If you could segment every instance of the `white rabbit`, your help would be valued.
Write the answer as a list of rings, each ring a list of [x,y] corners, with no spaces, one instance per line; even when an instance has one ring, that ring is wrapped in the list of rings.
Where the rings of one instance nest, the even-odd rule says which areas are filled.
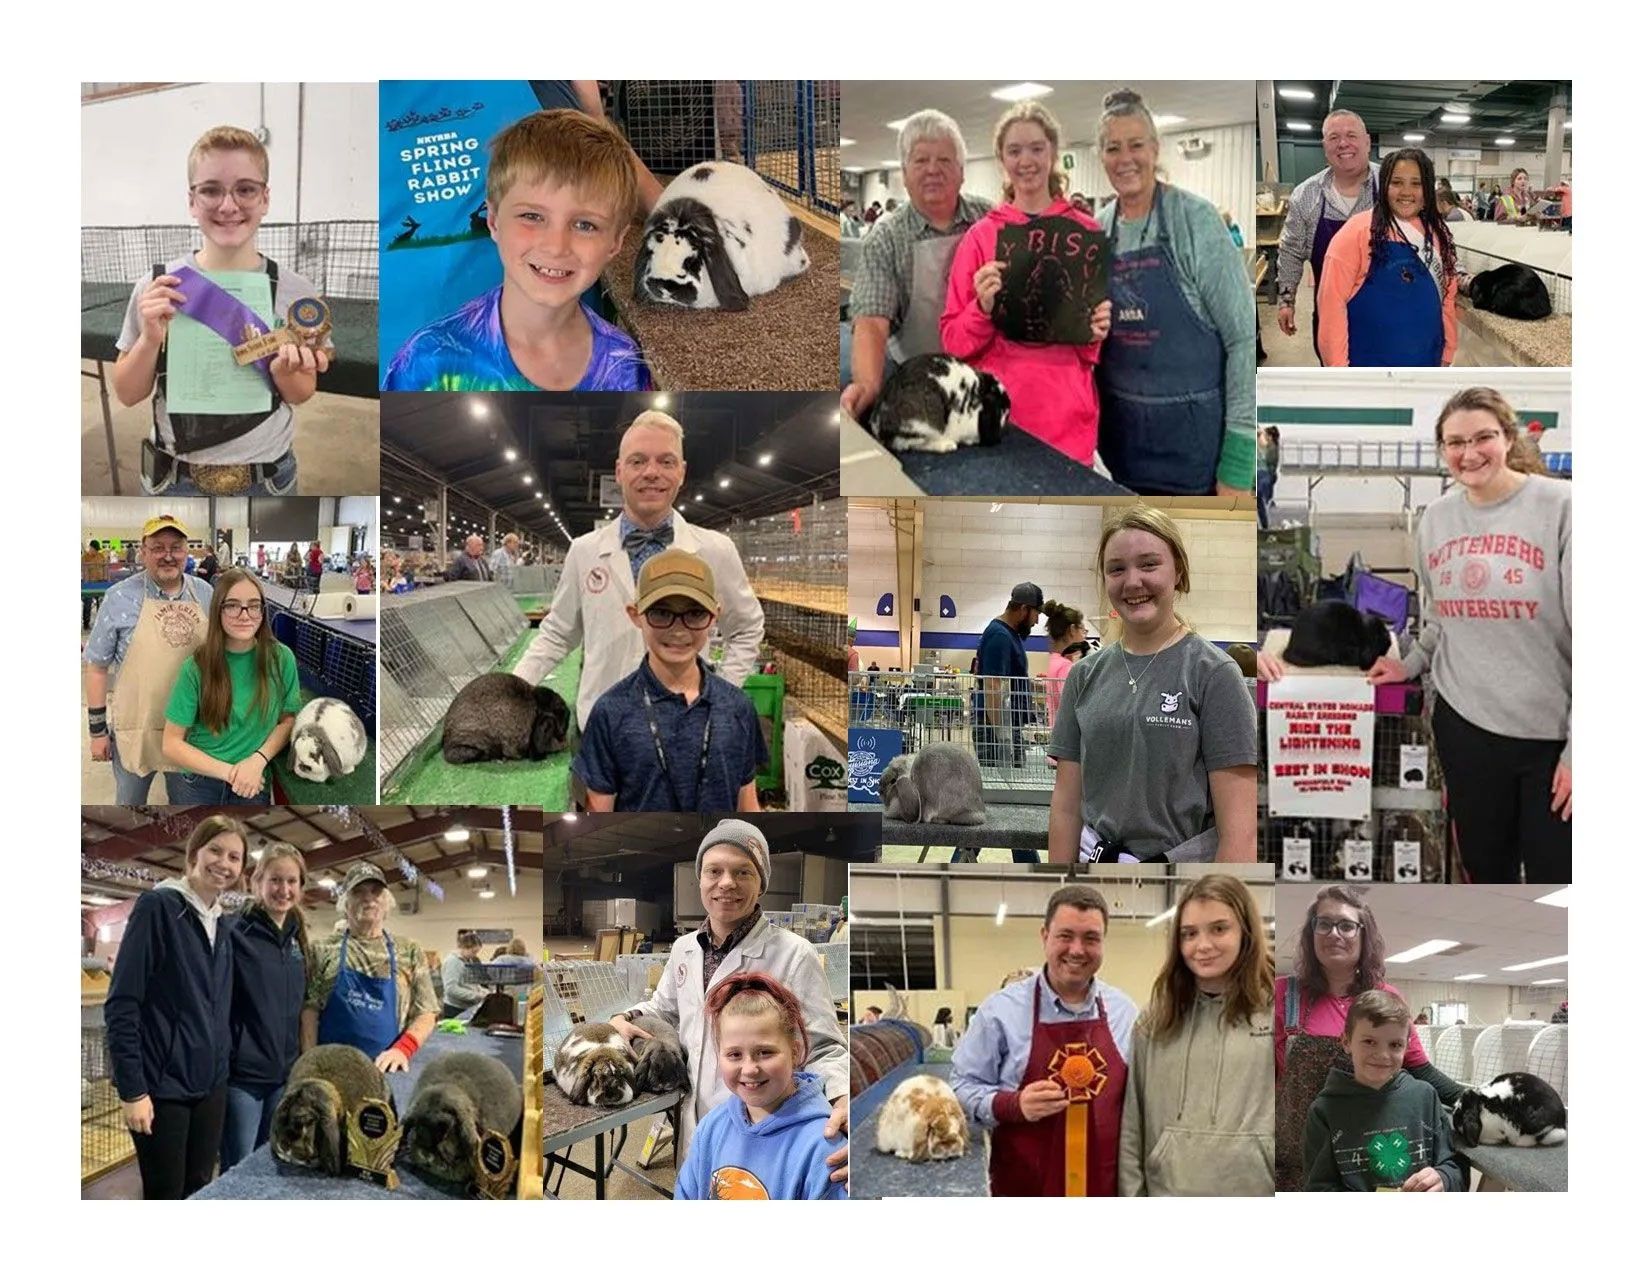
[[[688,169],[668,185],[644,226],[635,269],[635,294],[639,300],[696,308],[747,309],[750,297],[768,293],[810,266],[799,222],[758,174],[742,165],[710,161]]]
[[[352,773],[364,757],[367,746],[366,731],[360,719],[348,705],[340,699],[321,697],[310,701],[302,707],[296,718],[290,745],[290,763],[294,772],[306,781],[321,782]]]
[[[958,1158],[965,1155],[968,1147],[968,1125],[961,1105],[949,1084],[937,1077],[920,1074],[908,1078],[897,1086],[879,1113],[876,1134],[876,1149],[913,1162]]]

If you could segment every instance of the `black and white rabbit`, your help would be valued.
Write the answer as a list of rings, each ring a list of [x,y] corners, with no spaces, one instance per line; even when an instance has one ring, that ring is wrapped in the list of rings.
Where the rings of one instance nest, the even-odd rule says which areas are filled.
[[[582,1023],[573,1027],[556,1051],[552,1063],[552,1073],[556,1084],[574,1104],[595,1106],[621,1106],[631,1101],[638,1089],[634,1054],[622,1035],[608,1021]]]
[[[1298,668],[1349,666],[1367,670],[1390,650],[1391,638],[1383,620],[1360,611],[1349,603],[1337,600],[1315,602],[1302,609],[1295,619],[1289,642],[1283,653],[1283,661]]]
[[[340,699],[321,697],[310,701],[302,707],[296,718],[290,744],[290,765],[299,778],[322,784],[336,777],[351,775],[363,758],[367,747],[367,735],[364,725],[350,706]]]
[[[323,1043],[301,1054],[290,1070],[284,1091],[271,1120],[270,1139],[273,1155],[281,1161],[333,1175],[340,1174],[347,1159],[347,1124],[366,1099],[377,1099],[394,1105],[384,1075],[367,1055],[352,1045]]]
[[[986,822],[982,773],[973,750],[958,744],[940,742],[927,745],[914,755],[903,754],[889,762],[879,781],[879,791],[888,819],[909,822],[941,823],[977,826]]]
[[[522,1118],[523,1098],[520,1082],[506,1065],[490,1055],[472,1051],[445,1054],[430,1061],[419,1074],[407,1114],[403,1119],[401,1149],[414,1169],[444,1182],[471,1182],[483,1134],[491,1132],[510,1140]]]
[[[1532,1073],[1513,1072],[1500,1075],[1482,1087],[1464,1089],[1452,1113],[1452,1126],[1457,1141],[1461,1146],[1504,1145],[1527,1147],[1559,1145],[1567,1140],[1567,1113],[1562,1099],[1550,1084]]]
[[[632,1020],[635,1026],[649,1033],[653,1039],[635,1041],[632,1046],[638,1056],[635,1068],[636,1085],[639,1089],[656,1093],[691,1090],[688,1056],[677,1032],[667,1021],[655,1015],[641,1014]]]
[[[447,763],[460,764],[498,760],[540,760],[566,747],[570,715],[566,701],[548,686],[531,687],[511,673],[493,672],[476,677],[457,694],[447,712],[442,733],[442,754]]]
[[[925,354],[901,364],[886,381],[879,396],[867,412],[863,425],[890,451],[952,452],[962,445],[994,446],[1001,441],[1004,430],[1011,425],[1008,393],[997,378],[947,354]]]
[[[810,267],[800,224],[761,176],[745,166],[726,162],[706,162],[684,171],[666,187],[643,229],[635,267],[635,294],[638,300],[693,308],[747,310],[750,297],[766,294]]]

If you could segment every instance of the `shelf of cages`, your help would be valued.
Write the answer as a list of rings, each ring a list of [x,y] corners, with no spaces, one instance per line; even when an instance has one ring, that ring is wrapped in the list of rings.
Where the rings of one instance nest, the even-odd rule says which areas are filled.
[[[614,963],[587,961],[554,961],[543,965],[545,994],[544,1033],[545,1067],[549,1067],[554,1054],[573,1027],[585,1022],[603,1022],[646,997],[631,995],[629,973]]]
[[[114,1086],[112,1064],[107,1049],[105,1029],[101,1019],[101,1007],[83,1010],[80,1059],[81,1125],[81,1182],[88,1182],[133,1158],[134,1146],[126,1126],[119,1096]]]
[[[773,602],[843,617],[845,646],[847,601],[848,553],[846,501],[839,497],[734,524],[727,532],[739,553],[752,588],[764,603]]]
[[[723,160],[740,163],[755,170],[784,197],[817,213],[835,215],[840,204],[840,87],[838,81],[631,80],[613,82],[607,90],[609,113],[646,166],[665,181],[701,162]]]
[[[620,955],[615,962],[629,998],[621,1008],[644,1001],[651,996],[660,976],[652,971],[663,969],[671,954],[667,951],[658,953]],[[822,965],[833,1001],[847,1000],[849,993],[849,945],[845,943],[814,942],[812,946]],[[815,904],[822,911],[836,911]]]
[[[1536,266],[1528,266],[1538,277],[1546,289],[1551,302],[1553,315],[1571,315],[1572,281],[1570,276]],[[1508,265],[1508,258],[1463,245],[1457,252],[1457,268],[1471,275]]]
[[[491,671],[514,645],[528,623],[515,600],[502,584],[468,582],[443,585],[440,589],[384,596],[380,607],[379,634],[381,656],[379,749],[386,788],[392,783],[397,770],[440,725],[454,696],[477,675]]]
[[[901,730],[903,753],[915,753],[932,742],[951,742],[971,748],[980,762],[987,801],[1046,801],[1053,790],[1055,768],[1047,753],[1052,717],[1045,678],[984,677],[977,674],[929,670],[855,672],[848,674],[850,726]]]

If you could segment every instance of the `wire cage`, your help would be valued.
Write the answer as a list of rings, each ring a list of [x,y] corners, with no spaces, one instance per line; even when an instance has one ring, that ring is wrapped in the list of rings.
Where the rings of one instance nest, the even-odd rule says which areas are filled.
[[[750,166],[784,197],[815,211],[835,215],[840,203],[840,87],[837,81],[630,80],[614,82],[607,90],[610,115],[649,170],[667,179],[705,161],[726,160]]]
[[[657,981],[652,971],[663,967],[669,960],[669,950],[662,952],[622,954],[615,958],[615,963],[625,980],[631,1004],[648,999]]]
[[[816,943],[814,947],[823,964],[832,999],[836,1001],[847,1001],[850,994],[850,962],[849,943]]]
[[[1497,1076],[1510,1072],[1529,1070],[1529,1060],[1534,1043],[1550,1026],[1541,1022],[1508,1022],[1486,1028],[1474,1042],[1472,1053],[1472,1085],[1479,1086],[1487,1084]]]
[[[586,1022],[602,1022],[635,1004],[639,998],[631,996],[627,972],[614,963],[586,961],[557,961],[544,964],[545,998],[544,1049],[545,1067],[549,1069],[554,1054],[573,1027]]]
[[[1438,1033],[1430,1060],[1452,1079],[1463,1084],[1473,1083],[1473,1062],[1476,1040],[1488,1028],[1455,1023]]]
[[[82,1131],[81,1160],[81,1181],[86,1182],[134,1157],[134,1147],[125,1123],[118,1093],[115,1088],[100,1007],[83,1010],[80,1075]]]
[[[494,668],[527,627],[527,620],[503,584],[466,582],[446,585],[436,590],[384,596],[381,606],[379,635],[382,665],[379,742],[382,772],[388,788],[397,769],[441,723],[454,696],[475,677]]]
[[[1530,266],[1546,288],[1551,302],[1553,315],[1567,315],[1572,313],[1571,304],[1572,280],[1570,276],[1536,266]],[[1471,275],[1498,268],[1509,263],[1506,258],[1470,247],[1457,245],[1457,267]],[[1463,294],[1467,290],[1463,284]]]
[[[1537,1034],[1530,1044],[1524,1069],[1538,1076],[1551,1085],[1568,1105],[1568,1026],[1564,1024],[1551,1024]]]

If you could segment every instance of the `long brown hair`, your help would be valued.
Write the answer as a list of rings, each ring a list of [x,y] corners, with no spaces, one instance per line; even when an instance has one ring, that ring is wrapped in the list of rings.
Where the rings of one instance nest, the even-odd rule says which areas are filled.
[[[1372,910],[1358,891],[1342,885],[1328,885],[1319,890],[1304,919],[1297,944],[1295,972],[1302,987],[1314,995],[1325,996],[1330,994],[1326,975],[1316,955],[1314,943],[1314,926],[1318,907],[1327,900],[1342,903],[1356,910],[1360,924],[1360,954],[1351,989],[1352,996],[1382,985],[1385,975],[1385,947]]]
[[[295,920],[298,947],[304,962],[306,981],[310,970],[309,957],[310,942],[307,922],[302,905],[302,895],[308,881],[306,864],[300,851],[290,843],[278,841],[271,844],[265,849],[251,878],[255,895],[248,907],[248,911],[255,909],[270,916],[257,894],[263,877],[273,863],[287,858],[296,864],[299,877],[298,899],[290,913]]]
[[[1478,386],[1457,391],[1446,403],[1440,413],[1435,426],[1435,442],[1441,452],[1443,447],[1445,422],[1454,414],[1470,411],[1485,411],[1495,418],[1508,442],[1507,468],[1519,473],[1545,475],[1547,468],[1538,445],[1520,426],[1518,416],[1506,398],[1494,388]]]
[[[194,655],[200,682],[196,721],[207,731],[216,734],[226,730],[232,706],[232,690],[227,659],[226,636],[222,621],[222,608],[231,588],[243,582],[251,582],[257,589],[261,603],[264,599],[262,584],[254,574],[242,568],[230,568],[219,575],[212,593],[206,639]],[[254,641],[256,688],[253,710],[258,719],[269,715],[270,688],[276,681],[280,666],[268,609],[265,605]]]
[[[1154,983],[1140,1026],[1151,1037],[1168,1038],[1178,1033],[1198,995],[1196,981],[1181,954],[1179,931],[1185,907],[1195,900],[1225,905],[1235,916],[1243,932],[1239,953],[1227,977],[1222,1022],[1229,1027],[1272,1013],[1275,965],[1260,909],[1252,893],[1237,878],[1224,874],[1208,874],[1189,884],[1180,896],[1169,931],[1167,958]]]
[[[1050,144],[1051,162],[1048,183],[1048,194],[1057,200],[1063,194],[1066,180],[1060,169],[1060,127],[1058,121],[1043,105],[1033,100],[1026,100],[1011,106],[999,119],[994,132],[993,151],[1001,164],[1003,156],[1003,148],[1007,131],[1016,123],[1033,123],[1042,130]],[[1003,189],[1005,199],[1012,199],[1014,192],[1013,183],[1005,181]]]
[[[250,847],[248,828],[242,821],[231,816],[219,814],[214,814],[201,819],[195,826],[186,841],[184,852],[185,873],[191,867],[198,851],[215,838],[225,832],[233,833],[241,841],[243,860],[243,874]]]

